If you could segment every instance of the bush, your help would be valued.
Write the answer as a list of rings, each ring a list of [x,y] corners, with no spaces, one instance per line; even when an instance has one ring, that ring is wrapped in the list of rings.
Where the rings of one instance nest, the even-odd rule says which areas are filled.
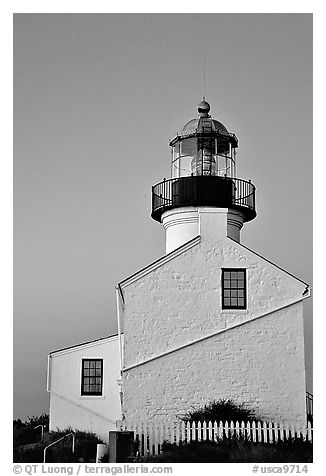
[[[66,438],[54,446],[49,448],[46,453],[46,462],[58,462],[62,463],[85,462],[90,463],[95,462],[97,443],[104,443],[94,433],[78,431],[74,431],[75,437],[75,452],[72,454],[72,436]],[[61,431],[55,431],[47,433],[44,436],[37,444],[18,447],[14,448],[14,462],[16,463],[43,462],[43,452],[45,447],[66,435],[72,431],[71,427]]]
[[[23,446],[14,448],[13,453],[13,462],[18,463],[32,463],[43,462],[43,446],[38,443],[36,444]]]
[[[27,421],[23,422],[19,419],[13,421],[13,443],[14,447],[34,443],[41,439],[42,431],[41,433],[41,428],[34,428],[39,425],[43,425],[47,429],[48,427],[49,417],[47,414],[43,414],[38,417],[28,417]]]
[[[144,457],[142,461],[148,463],[160,462],[169,463],[246,463],[250,462],[259,463],[277,463],[281,462],[294,463],[308,463],[312,462],[312,443],[301,439],[295,439],[273,443],[254,443],[243,438],[231,438],[214,442],[198,442],[182,443],[178,445],[164,442],[162,446],[162,451],[159,455]]]
[[[222,399],[218,401],[214,400],[203,407],[198,409],[193,408],[185,414],[178,418],[184,421],[218,421],[229,421],[240,421],[253,421],[258,419],[253,410],[248,409],[245,405],[235,403],[231,400]]]

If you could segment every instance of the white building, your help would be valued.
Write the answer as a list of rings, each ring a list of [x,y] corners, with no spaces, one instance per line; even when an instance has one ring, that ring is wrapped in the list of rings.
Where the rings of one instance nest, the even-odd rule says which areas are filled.
[[[230,399],[254,409],[258,416],[274,420],[303,423],[306,419],[306,398],[303,323],[303,300],[309,296],[308,285],[240,243],[240,232],[244,223],[255,218],[255,188],[252,182],[236,178],[235,151],[238,145],[237,137],[209,115],[210,105],[203,100],[198,107],[199,118],[189,121],[170,143],[172,150],[172,177],[154,186],[152,217],[163,224],[166,231],[166,255],[117,285],[118,335],[51,353],[49,358],[48,387],[50,394],[50,429],[71,427],[93,430],[102,436],[115,427],[115,421],[172,421],[194,407],[202,406],[213,400]]]

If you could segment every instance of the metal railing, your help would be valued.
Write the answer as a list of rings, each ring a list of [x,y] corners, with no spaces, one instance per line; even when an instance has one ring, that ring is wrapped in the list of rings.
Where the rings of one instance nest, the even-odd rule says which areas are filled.
[[[46,425],[43,425],[42,424],[35,426],[33,429],[41,428],[41,438],[43,438],[44,433],[44,429]]]
[[[240,209],[245,214],[245,221],[249,221],[256,216],[255,205],[255,187],[251,182],[236,178],[216,176],[188,176],[184,177],[164,180],[152,187],[152,217],[159,221],[162,213],[166,210],[177,207],[192,206],[206,206],[229,207]]]
[[[70,432],[54,442],[50,444],[44,448],[43,457],[43,463],[47,462],[46,461],[46,453],[47,449],[63,440],[64,439],[69,436],[72,436],[72,453],[74,453],[75,449],[75,434],[72,432]]]

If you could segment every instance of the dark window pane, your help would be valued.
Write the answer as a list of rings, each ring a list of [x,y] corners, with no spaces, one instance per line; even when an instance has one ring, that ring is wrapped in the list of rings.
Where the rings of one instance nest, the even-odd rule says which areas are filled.
[[[89,368],[89,361],[84,361],[83,364],[84,364],[84,368]]]
[[[231,281],[229,280],[225,280],[224,284],[224,288],[230,288],[231,286]]]
[[[230,298],[225,298],[224,301],[224,305],[226,306],[230,306]]]
[[[101,368],[102,366],[102,362],[100,361],[96,361],[96,368]]]
[[[231,288],[237,288],[237,281],[231,281]]]
[[[231,306],[237,306],[237,298],[231,298]]]
[[[90,375],[93,376],[95,375],[95,369],[90,369]]]
[[[238,295],[238,290],[236,289],[232,290],[231,291],[231,297],[237,297]]]
[[[89,368],[85,368],[84,371],[84,376],[89,376],[90,369]]]
[[[238,279],[238,272],[236,271],[232,271],[231,274],[231,279]]]
[[[230,292],[232,292],[228,289],[227,289],[225,290],[224,291],[224,297],[230,297]]]
[[[244,297],[244,290],[243,289],[239,289],[238,292],[238,296],[240,297]]]
[[[238,298],[238,305],[243,307],[244,305],[244,298]]]
[[[90,368],[95,368],[95,361],[90,361]]]
[[[229,271],[225,271],[224,273],[224,277],[225,281],[226,279],[230,279],[230,277],[231,273]]]
[[[238,287],[243,289],[244,287],[244,280],[239,280],[238,283]]]

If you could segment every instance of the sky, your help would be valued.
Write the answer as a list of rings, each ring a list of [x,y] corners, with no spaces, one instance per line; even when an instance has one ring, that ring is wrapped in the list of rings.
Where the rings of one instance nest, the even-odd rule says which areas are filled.
[[[255,183],[257,218],[243,227],[241,242],[312,286],[312,14],[57,14],[14,14],[14,361],[14,419],[48,413],[49,398],[46,389],[47,356],[50,351],[116,333],[115,284],[165,254],[165,239],[163,226],[151,219],[151,186],[170,175],[169,141],[184,124],[197,115],[197,105],[203,97],[203,60],[206,56],[206,97],[211,105],[211,115],[239,137],[237,176]],[[312,392],[312,302],[305,301],[305,337],[307,389]]]

